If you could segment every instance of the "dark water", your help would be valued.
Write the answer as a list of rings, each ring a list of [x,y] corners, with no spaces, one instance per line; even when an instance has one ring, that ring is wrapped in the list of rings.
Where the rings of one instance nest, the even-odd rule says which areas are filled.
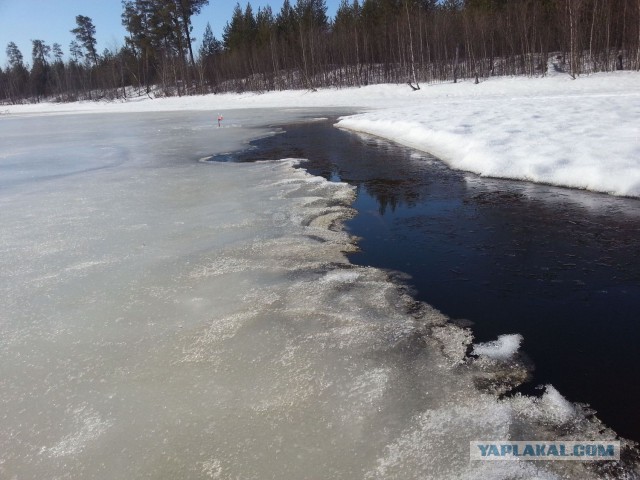
[[[254,142],[252,148],[233,157],[238,161],[292,157],[310,159],[304,166],[311,172],[329,179],[345,181],[357,187],[356,216],[346,227],[360,238],[361,252],[351,255],[352,263],[408,272],[417,297],[456,319],[470,320],[477,341],[488,341],[503,333],[521,333],[524,337],[523,349],[535,365],[531,382],[521,389],[531,394],[537,385],[551,383],[570,400],[590,404],[602,420],[623,436],[640,441],[640,201],[534,184],[481,178],[468,173],[452,171],[435,158],[370,137],[360,136],[333,128],[334,120],[285,126],[286,133]]]

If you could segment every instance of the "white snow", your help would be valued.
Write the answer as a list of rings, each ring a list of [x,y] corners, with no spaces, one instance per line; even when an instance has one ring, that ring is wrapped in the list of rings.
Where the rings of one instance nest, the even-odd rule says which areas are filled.
[[[558,422],[566,422],[574,416],[576,412],[574,406],[561,395],[556,388],[551,385],[546,385],[545,392],[541,398],[540,403],[543,408],[546,415]]]
[[[454,84],[423,85],[417,93],[403,85],[379,85],[339,90],[299,91],[212,95],[151,100],[147,97],[121,102],[82,102],[71,104],[46,104],[7,106],[8,114],[76,113],[189,110],[210,110],[212,124],[220,112],[224,117],[223,128],[234,128],[241,126],[224,110],[246,108],[351,107],[366,113],[342,118],[338,123],[339,127],[382,137],[435,155],[453,168],[472,172],[485,176],[516,179],[584,189],[624,196],[640,197],[640,72],[614,72],[581,77],[574,81],[567,75],[555,75],[543,78],[491,78],[475,86],[471,81]]]
[[[472,352],[476,355],[487,357],[496,360],[508,360],[517,352],[523,339],[522,335],[516,334],[499,335],[497,340],[490,342],[475,344]]]

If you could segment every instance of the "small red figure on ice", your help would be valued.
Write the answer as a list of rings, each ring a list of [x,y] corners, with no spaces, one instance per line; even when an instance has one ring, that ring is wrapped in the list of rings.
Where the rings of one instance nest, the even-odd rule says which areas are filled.
[[[219,113],[217,119],[218,123],[218,127],[221,127],[221,121],[223,120],[223,116],[220,114]]]

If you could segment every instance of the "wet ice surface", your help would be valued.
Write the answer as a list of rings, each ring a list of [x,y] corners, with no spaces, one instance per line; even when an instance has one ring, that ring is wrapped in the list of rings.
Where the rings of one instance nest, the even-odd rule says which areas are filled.
[[[340,224],[352,216],[353,188],[306,174],[290,160],[251,164],[205,164],[196,160],[237,149],[249,138],[266,134],[271,129],[251,128],[267,121],[261,112],[241,112],[226,129],[215,129],[212,115],[188,113],[7,119],[2,121],[0,273],[0,473],[3,478],[292,478],[561,478],[623,477],[618,465],[589,466],[578,462],[485,464],[469,462],[469,440],[496,438],[613,438],[613,433],[588,420],[551,388],[539,400],[522,396],[500,400],[495,395],[524,374],[517,358],[504,362],[490,357],[466,358],[471,334],[446,322],[441,314],[416,302],[381,270],[349,264],[346,254],[354,245]],[[269,122],[297,117],[295,113],[268,115]]]

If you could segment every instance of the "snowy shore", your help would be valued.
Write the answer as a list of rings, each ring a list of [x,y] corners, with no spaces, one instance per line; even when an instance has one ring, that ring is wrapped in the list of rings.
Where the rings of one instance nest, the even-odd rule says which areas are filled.
[[[355,89],[232,94],[154,99],[143,97],[125,102],[81,102],[70,104],[47,103],[1,107],[4,114],[44,114],[212,110],[212,126],[217,114],[229,109],[250,108],[270,108],[353,107],[366,113],[339,119],[338,127],[379,136],[435,155],[453,168],[473,172],[483,176],[516,179],[584,189],[623,196],[640,197],[640,72],[616,72],[593,75],[572,80],[567,74],[539,78],[491,78],[475,86],[471,81],[452,84],[424,85],[417,93],[403,85],[377,85]]]

